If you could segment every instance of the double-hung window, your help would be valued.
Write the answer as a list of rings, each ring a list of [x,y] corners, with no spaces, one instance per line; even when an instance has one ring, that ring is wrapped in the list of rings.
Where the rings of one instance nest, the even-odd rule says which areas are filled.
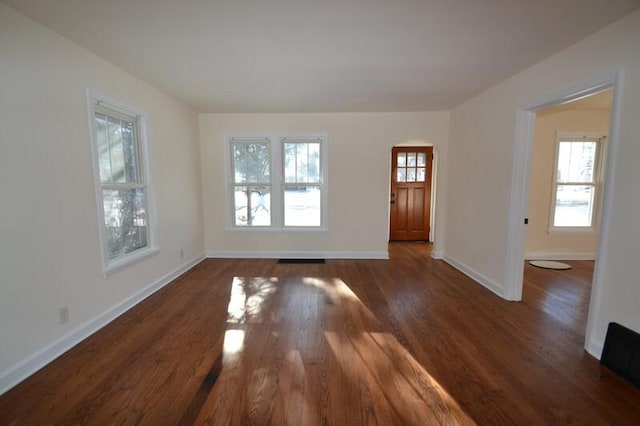
[[[91,93],[91,121],[95,176],[104,268],[106,272],[118,268],[151,253],[151,241],[148,175],[145,144],[144,114],[125,106]]]
[[[282,140],[284,183],[284,226],[320,227],[322,214],[321,145],[321,139],[306,139],[284,138]]]
[[[257,137],[229,137],[227,144],[230,155],[230,163],[228,179],[231,196],[231,227],[237,229],[247,229],[256,228],[280,230],[305,229],[326,229],[326,136],[309,135],[293,137],[273,135]]]
[[[551,209],[551,229],[560,230],[591,230],[595,228],[598,211],[601,169],[601,154],[605,137],[600,134],[583,134],[559,133],[557,139],[555,175],[553,185]]]
[[[256,139],[246,138],[232,138],[230,142],[232,155],[232,170],[234,214],[234,225],[240,227],[250,227],[255,226],[268,227],[272,224],[271,213],[271,143],[270,138],[260,138]]]

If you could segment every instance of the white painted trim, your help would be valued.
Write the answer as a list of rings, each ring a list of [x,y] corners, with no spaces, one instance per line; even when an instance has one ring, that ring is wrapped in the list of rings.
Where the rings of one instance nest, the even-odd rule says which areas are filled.
[[[522,283],[524,271],[523,261],[525,248],[526,230],[524,219],[528,211],[529,194],[528,190],[533,144],[533,137],[535,122],[535,114],[530,111],[518,111],[516,118],[516,141],[513,159],[513,178],[511,190],[511,200],[509,220],[509,228],[507,244],[507,251],[504,294],[506,300],[518,301],[522,300]]]
[[[307,227],[293,227],[281,228],[270,226],[246,226],[244,227],[239,227],[225,228],[224,232],[243,234],[241,233],[252,234],[272,234],[303,233],[329,233],[329,228]]]
[[[500,285],[491,280],[463,263],[445,254],[443,260],[461,272],[481,285],[491,291],[497,295],[502,298],[506,298],[503,290]]]
[[[600,360],[602,355],[603,347],[604,349],[604,344],[599,342],[592,341],[588,341],[586,346],[585,349],[588,353],[598,360]]]
[[[540,252],[531,252],[525,253],[525,260],[595,260],[596,256],[596,252],[561,252],[544,251]]]
[[[444,259],[444,256],[443,252],[439,251],[432,251],[431,256],[432,258],[436,260],[440,260]]]
[[[14,366],[0,373],[0,396],[4,393],[36,372],[63,354],[88,337],[107,325],[121,315],[148,297],[168,284],[203,260],[205,256],[201,254],[190,260],[124,300],[95,317],[82,324],[55,341],[32,354]]]
[[[431,194],[430,207],[430,226],[429,241],[434,243],[435,233],[435,225],[436,227],[435,218],[436,214],[437,194],[437,183],[438,161],[438,149],[433,145],[432,156],[432,167],[431,186],[430,190]]]
[[[380,259],[384,260],[389,259],[389,255],[387,251],[373,252],[338,252],[334,251],[324,252],[316,252],[304,251],[306,252],[294,251],[290,252],[284,251],[207,251],[206,258],[220,258],[261,259],[271,259],[290,258],[311,259],[321,258],[330,259]]]
[[[521,110],[532,111],[537,111],[564,104],[585,98],[604,91],[610,89],[619,76],[621,71],[616,72],[609,72],[587,81],[579,82],[571,86],[564,88],[552,93],[543,95],[539,98],[528,103],[523,106]]]
[[[105,276],[106,277],[129,266],[142,261],[156,254],[160,251],[158,247],[147,247],[149,248],[140,249],[133,252],[124,259],[121,258],[111,262],[103,271]]]
[[[585,349],[593,355],[594,353],[601,354],[604,344],[604,340],[596,341],[595,337],[596,333],[595,326],[597,322],[597,311],[602,302],[602,289],[606,284],[602,274],[602,262],[596,261],[602,258],[604,248],[608,245],[610,234],[611,213],[613,208],[614,174],[614,165],[617,157],[618,135],[620,127],[622,96],[624,92],[624,71],[622,69],[612,77],[610,85],[613,89],[613,95],[608,144],[604,159],[604,183],[602,193],[602,201],[599,226],[599,235],[596,250],[596,260],[593,277],[589,310],[587,320]]]

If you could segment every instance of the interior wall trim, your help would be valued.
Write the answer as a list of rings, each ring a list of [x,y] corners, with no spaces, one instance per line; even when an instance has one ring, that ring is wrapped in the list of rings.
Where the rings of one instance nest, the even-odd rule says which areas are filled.
[[[538,252],[529,252],[525,253],[525,260],[595,260],[596,256],[596,252],[577,252],[545,251],[540,251]]]
[[[494,293],[501,298],[506,299],[503,287],[498,284],[485,276],[476,271],[472,268],[468,266],[454,258],[446,254],[445,253],[442,259],[449,264],[478,283]]]

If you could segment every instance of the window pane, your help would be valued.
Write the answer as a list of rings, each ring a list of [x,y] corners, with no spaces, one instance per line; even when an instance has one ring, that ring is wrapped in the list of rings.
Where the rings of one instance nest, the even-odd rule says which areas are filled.
[[[112,182],[110,152],[107,131],[107,119],[105,115],[96,113],[96,138],[98,150],[98,155],[100,179],[102,183]]]
[[[424,153],[418,153],[417,156],[417,165],[419,166],[423,166],[423,168],[426,164],[426,154]]]
[[[271,226],[270,187],[261,186],[240,186],[235,188],[234,194],[235,222],[236,226]]]
[[[592,224],[592,218],[594,195],[594,187],[590,186],[572,185],[557,185],[555,213],[554,216],[554,226],[559,227],[590,227]]]
[[[413,168],[407,168],[407,174],[406,178],[407,182],[415,182],[416,180],[416,169],[412,167]]]
[[[270,167],[270,162],[269,143],[233,143],[234,171],[234,179],[235,183],[269,183]]]
[[[417,181],[420,182],[425,182],[425,168],[423,167],[419,167],[417,170]]]
[[[398,153],[397,156],[397,165],[398,167],[402,167],[406,166],[406,154],[404,153]]]
[[[107,138],[109,147],[110,155],[111,182],[124,182],[125,173],[124,172],[124,153],[122,136],[120,131],[119,120],[112,117],[107,117]]]
[[[320,182],[320,143],[309,143],[308,146],[309,163],[308,170],[308,174],[309,178],[308,182]]]
[[[560,182],[579,182],[592,183],[594,178],[594,174],[596,146],[596,142],[568,141],[563,141],[559,143],[557,181]]]
[[[106,233],[108,258],[112,259],[119,256],[147,246],[147,226],[146,195],[144,189],[139,189],[122,190],[104,189],[103,194],[104,216]]]
[[[319,186],[301,186],[299,187],[290,187],[285,189],[284,198],[284,226],[306,226],[317,227],[321,225],[321,191]]]
[[[416,164],[416,153],[407,153],[407,165],[410,166],[415,166]]]
[[[406,182],[406,169],[404,168],[400,168],[400,166],[397,170],[397,178],[396,182]]]
[[[98,158],[101,183],[133,183],[139,181],[138,163],[137,159],[135,125],[134,121],[127,121],[104,114],[95,113],[96,127],[96,138],[98,149]]]
[[[296,144],[296,177],[295,182],[309,182],[308,173],[309,166],[308,149],[308,144]]]
[[[295,142],[297,143],[284,143],[284,164],[285,182],[296,183],[320,182],[320,143],[316,142],[308,143]]]

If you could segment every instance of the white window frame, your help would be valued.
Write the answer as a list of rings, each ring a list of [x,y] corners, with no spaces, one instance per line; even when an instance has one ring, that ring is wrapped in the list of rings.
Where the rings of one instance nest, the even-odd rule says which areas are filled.
[[[155,244],[156,212],[151,179],[147,130],[147,123],[148,117],[145,112],[110,98],[95,91],[87,88],[87,100],[89,120],[90,137],[96,201],[101,255],[103,274],[107,276],[130,265],[143,260],[159,251]],[[132,184],[118,184],[117,186],[125,189],[130,188],[143,188],[145,193],[147,222],[146,232],[147,242],[146,246],[125,254],[109,259],[107,246],[108,242],[104,208],[103,191],[107,185],[101,182],[98,151],[96,122],[95,117],[96,112],[112,111],[115,116],[120,115],[128,118],[135,119],[137,135],[137,149],[140,178],[139,182]]]
[[[227,207],[226,212],[226,231],[257,233],[282,232],[286,233],[297,232],[328,232],[328,182],[327,178],[328,164],[328,135],[324,133],[307,133],[303,134],[235,134],[226,136],[224,142],[225,174]],[[235,211],[234,192],[235,182],[233,174],[233,151],[231,147],[234,141],[261,141],[268,140],[270,144],[271,216],[271,226],[236,226],[235,221]],[[320,179],[318,185],[321,189],[321,221],[320,226],[284,226],[284,193],[286,186],[284,180],[284,151],[283,146],[285,141],[306,142],[320,142]],[[298,184],[294,186],[307,186],[307,184]]]
[[[225,156],[227,160],[225,165],[228,171],[227,176],[227,193],[231,196],[229,205],[231,209],[230,223],[234,228],[243,229],[268,229],[272,227],[274,223],[274,213],[273,208],[274,204],[275,189],[273,183],[273,140],[269,137],[240,137],[236,136],[227,138],[227,150],[229,155]],[[239,186],[245,186],[250,187],[265,186],[269,187],[270,193],[270,225],[245,225],[247,226],[236,225],[234,190]],[[269,182],[235,182],[234,157],[234,151],[232,148],[234,144],[266,144],[269,152]]]
[[[548,233],[596,233],[599,227],[599,222],[601,199],[602,180],[604,163],[605,146],[607,135],[601,132],[557,132],[555,146],[553,175],[549,216],[549,222]],[[572,227],[568,226],[554,226],[557,191],[558,185],[571,185],[573,184],[583,186],[592,186],[594,190],[591,217],[591,226],[576,226]],[[576,182],[558,182],[558,167],[560,143],[563,142],[596,142],[596,151],[594,161],[594,174],[592,183]]]

